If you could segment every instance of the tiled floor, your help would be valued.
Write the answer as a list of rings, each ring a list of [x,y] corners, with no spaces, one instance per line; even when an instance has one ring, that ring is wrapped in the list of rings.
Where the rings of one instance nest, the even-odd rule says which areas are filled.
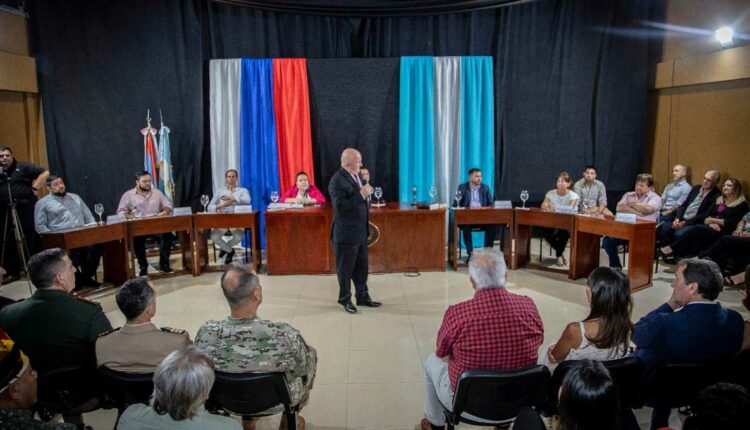
[[[301,331],[307,342],[316,348],[319,355],[318,374],[309,404],[302,412],[309,429],[413,429],[422,416],[423,398],[422,361],[433,351],[436,334],[446,306],[472,297],[467,271],[424,273],[416,277],[407,277],[402,274],[370,275],[369,284],[372,297],[385,303],[380,309],[363,308],[357,315],[346,314],[336,301],[338,287],[334,276],[261,276],[265,299],[259,311],[262,318],[287,321]],[[210,273],[196,278],[185,276],[157,281],[158,303],[155,324],[186,329],[194,336],[201,324],[208,319],[223,318],[228,314],[228,308],[219,286],[219,273]],[[557,340],[565,323],[586,317],[585,280],[571,281],[564,275],[524,269],[509,272],[509,290],[532,297],[540,311],[545,327],[545,344]],[[669,298],[672,275],[661,273],[656,274],[654,286],[634,294],[634,321]],[[115,419],[114,411],[98,411],[84,417],[95,429],[111,429]],[[111,294],[98,298],[113,325],[121,325],[124,321]],[[740,303],[740,293],[728,290],[719,297],[723,303],[747,316]],[[29,294],[24,283],[4,287],[4,295],[19,297]],[[261,420],[259,429],[278,429],[278,416]],[[636,414],[646,429],[649,411],[643,408]],[[673,422],[679,429],[679,420],[674,414]],[[473,428],[462,424],[459,428]]]

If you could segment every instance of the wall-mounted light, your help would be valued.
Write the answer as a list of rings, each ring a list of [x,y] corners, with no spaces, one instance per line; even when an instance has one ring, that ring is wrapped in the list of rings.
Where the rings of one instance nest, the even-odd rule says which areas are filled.
[[[722,47],[727,47],[733,45],[733,31],[731,27],[725,27],[718,28],[715,33],[715,37],[720,43]]]

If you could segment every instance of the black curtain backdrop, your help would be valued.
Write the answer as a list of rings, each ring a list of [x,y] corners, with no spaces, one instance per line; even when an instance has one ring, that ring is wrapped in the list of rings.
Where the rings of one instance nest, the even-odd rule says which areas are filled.
[[[370,170],[372,185],[382,187],[385,200],[398,201],[398,146],[399,58],[381,59],[308,59],[308,75],[310,91],[311,121],[314,145],[314,162],[316,169],[316,183],[327,192],[327,185],[331,177],[340,167],[340,154],[347,147],[357,148],[362,154],[364,165]]]
[[[487,10],[443,15],[382,18],[306,15],[271,11],[204,0],[188,2],[165,0],[119,2],[83,0],[66,1],[32,0],[29,5],[44,106],[51,171],[64,175],[71,191],[81,194],[89,205],[102,200],[110,213],[120,194],[133,184],[132,173],[142,167],[141,129],[146,108],[161,109],[170,128],[179,204],[190,204],[210,189],[207,61],[216,58],[261,57],[308,57],[316,179],[323,190],[344,145],[358,146],[390,200],[398,193],[398,57],[408,55],[489,55],[494,58],[496,113],[496,197],[517,201],[520,188],[528,189],[536,202],[554,185],[558,172],[565,170],[577,179],[585,164],[596,164],[614,199],[632,187],[641,166],[648,65],[658,41],[639,31],[642,22],[663,20],[663,0],[545,0]]]

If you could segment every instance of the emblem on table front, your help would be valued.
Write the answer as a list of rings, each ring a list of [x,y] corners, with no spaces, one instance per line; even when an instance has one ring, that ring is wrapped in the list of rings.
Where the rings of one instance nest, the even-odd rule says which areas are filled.
[[[367,240],[368,246],[369,247],[373,246],[379,240],[380,236],[380,231],[378,227],[374,224],[372,222],[368,222],[368,236]]]

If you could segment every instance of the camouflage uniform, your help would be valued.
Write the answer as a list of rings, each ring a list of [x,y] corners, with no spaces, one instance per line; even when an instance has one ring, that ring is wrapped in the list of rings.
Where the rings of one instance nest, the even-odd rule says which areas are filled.
[[[43,422],[34,419],[30,410],[24,409],[0,409],[0,428],[4,429],[35,430],[39,429],[56,430],[73,430],[77,428],[74,424],[66,423]]]
[[[217,370],[239,373],[252,372],[285,372],[293,405],[303,406],[307,403],[316,372],[317,354],[314,348],[306,344],[299,331],[285,323],[262,320],[258,317],[241,319],[230,318],[220,321],[208,321],[199,330],[193,345],[206,351],[212,356]],[[280,407],[275,407],[265,412],[278,414],[284,410]]]

